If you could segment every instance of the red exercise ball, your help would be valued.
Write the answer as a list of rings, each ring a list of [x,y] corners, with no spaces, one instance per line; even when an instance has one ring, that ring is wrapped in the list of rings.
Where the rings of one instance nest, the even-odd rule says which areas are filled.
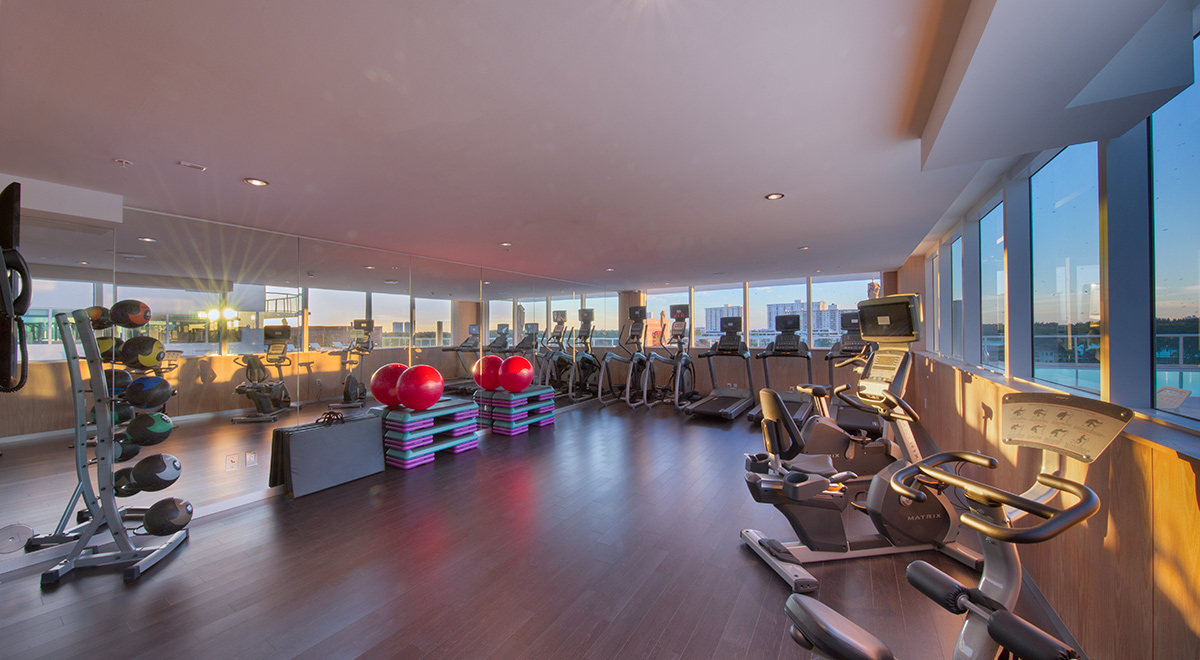
[[[440,373],[433,367],[426,365],[415,365],[402,373],[399,379],[397,389],[401,404],[415,411],[426,410],[440,399],[444,390],[444,382]]]
[[[514,394],[525,390],[532,382],[534,375],[534,369],[529,360],[522,356],[516,355],[509,357],[503,361],[499,371],[499,384],[507,391]]]
[[[479,359],[474,365],[472,370],[474,381],[483,389],[489,391],[493,391],[500,387],[500,381],[499,377],[502,359],[494,355],[488,355]]]
[[[379,368],[372,376],[370,382],[371,395],[381,404],[387,406],[397,406],[401,405],[398,389],[399,380],[403,372],[407,370],[407,366],[399,363],[392,363]]]

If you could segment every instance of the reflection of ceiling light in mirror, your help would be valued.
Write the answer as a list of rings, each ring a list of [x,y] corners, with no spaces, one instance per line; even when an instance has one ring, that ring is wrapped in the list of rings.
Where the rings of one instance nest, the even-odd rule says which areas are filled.
[[[809,248],[809,246],[802,246],[797,249],[801,250],[808,250]]]
[[[612,268],[606,268],[606,272],[612,272],[615,270]]]
[[[156,243],[157,239],[150,237],[138,237],[138,241],[149,243]]]
[[[115,158],[111,160],[116,164],[120,165],[123,169],[133,164],[131,161],[124,159],[119,158]]]
[[[385,280],[384,283],[386,284],[393,285],[398,284],[398,280]]]
[[[364,267],[366,268],[365,269],[369,270],[373,270],[377,267],[369,265]]]
[[[307,277],[313,278],[314,276],[315,278],[315,273],[311,271],[309,271],[306,273]]]
[[[511,247],[513,243],[509,242],[502,242],[501,241],[500,246],[505,247]]]
[[[776,200],[784,198],[784,194],[780,193],[772,193],[765,196],[766,200]]]
[[[86,261],[77,261],[76,263],[79,265],[88,265],[88,262]]]
[[[201,172],[205,171],[207,167],[202,165],[186,161],[178,161],[177,164],[181,166]]]
[[[489,281],[484,281],[483,284],[485,285],[489,285],[492,283]]]
[[[250,177],[248,177],[243,179],[244,182],[252,186],[259,187],[265,187],[271,185],[266,181],[261,179]]]

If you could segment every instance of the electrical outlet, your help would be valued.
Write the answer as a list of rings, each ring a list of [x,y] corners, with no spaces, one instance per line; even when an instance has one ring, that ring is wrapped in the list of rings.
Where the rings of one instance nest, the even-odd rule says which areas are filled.
[[[246,467],[250,467],[257,466],[258,463],[257,458],[257,451],[246,451],[245,463]]]
[[[322,380],[319,378],[318,377],[315,381],[316,386],[319,388],[322,386]]]
[[[225,470],[230,471],[238,469],[239,465],[239,457],[237,453],[233,454],[226,455],[225,460]]]

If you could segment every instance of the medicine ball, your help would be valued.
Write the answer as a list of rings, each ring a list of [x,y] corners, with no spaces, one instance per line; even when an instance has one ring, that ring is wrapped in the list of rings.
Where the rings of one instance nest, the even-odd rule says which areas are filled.
[[[113,474],[114,484],[114,494],[118,497],[128,497],[141,492],[141,489],[135,482],[132,475],[132,468],[127,467],[118,470]]]
[[[169,487],[179,478],[181,471],[181,462],[175,457],[168,454],[154,454],[144,458],[132,467],[133,481],[144,491],[158,491]]]
[[[144,527],[147,533],[158,536],[167,536],[179,531],[186,527],[193,515],[193,508],[189,501],[179,498],[166,498],[153,504],[145,513],[143,519]]]
[[[145,335],[128,339],[117,352],[117,361],[132,369],[151,369],[159,366],[165,356],[165,348],[159,340]]]
[[[128,442],[115,441],[113,444],[113,463],[116,464],[131,460],[137,456],[140,451],[140,447],[138,445]]]
[[[152,446],[160,443],[167,439],[175,426],[170,417],[162,413],[155,412],[138,414],[130,423],[125,430],[132,442],[141,446]]]
[[[113,337],[97,337],[97,343],[100,351],[101,359],[106,362],[115,362],[117,353],[122,349],[124,343],[121,339]]]
[[[133,376],[127,370],[108,368],[104,370],[105,379],[110,397],[116,398],[122,395],[133,381]]]
[[[132,381],[124,390],[124,399],[137,408],[146,409],[153,409],[163,407],[172,395],[173,389],[167,381],[157,376],[146,376]]]
[[[129,404],[118,401],[112,401],[110,404],[110,417],[112,425],[116,426],[127,423],[133,419],[135,415],[134,408]],[[96,422],[95,406],[88,411],[88,420],[91,424]]]
[[[145,303],[137,300],[125,300],[114,303],[110,311],[112,322],[122,327],[129,328],[141,327],[151,320],[151,310]]]
[[[87,308],[85,311],[90,320],[93,330],[102,330],[113,326],[113,321],[109,309],[102,306],[93,306]]]

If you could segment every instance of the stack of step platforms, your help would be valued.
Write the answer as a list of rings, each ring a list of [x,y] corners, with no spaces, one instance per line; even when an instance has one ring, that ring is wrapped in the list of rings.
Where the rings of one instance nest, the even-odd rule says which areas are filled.
[[[435,453],[441,451],[460,453],[476,448],[478,444],[478,421],[479,409],[472,400],[460,397],[444,397],[428,409],[418,412],[407,408],[378,406],[371,408],[370,413],[383,418],[383,443],[385,451],[385,463],[393,467],[408,469],[433,461]]]
[[[554,423],[554,390],[547,386],[535,386],[516,394],[501,390],[491,391],[477,390],[473,396],[478,407],[481,425],[490,427],[494,433],[510,436],[515,436],[527,432],[530,426],[546,426]]]

